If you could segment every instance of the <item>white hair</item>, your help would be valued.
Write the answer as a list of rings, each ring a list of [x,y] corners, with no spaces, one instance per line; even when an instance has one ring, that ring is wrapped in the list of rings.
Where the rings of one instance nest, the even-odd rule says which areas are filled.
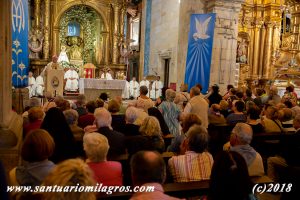
[[[126,122],[131,123],[129,124],[133,124],[136,120],[138,116],[137,112],[139,112],[136,110],[138,109],[132,106],[130,107],[128,107],[125,113]]]
[[[97,162],[106,161],[107,153],[108,155],[109,146],[108,139],[103,135],[99,133],[93,132],[91,133],[86,133],[83,138],[83,147],[88,159],[93,162]]]
[[[63,113],[65,117],[68,124],[70,125],[77,124],[79,116],[77,111],[72,109],[67,109],[69,110],[65,110]]]
[[[176,92],[172,89],[167,89],[166,92],[166,100],[173,102],[176,96]]]
[[[236,135],[239,138],[240,142],[244,143],[245,144],[250,144],[252,140],[253,134],[253,132],[251,126],[245,123],[237,123],[235,127],[233,128],[232,133]]]
[[[107,127],[111,128],[112,118],[112,117],[109,111],[104,108],[97,108],[96,110],[95,108],[94,114],[97,127],[98,128],[105,127]]]

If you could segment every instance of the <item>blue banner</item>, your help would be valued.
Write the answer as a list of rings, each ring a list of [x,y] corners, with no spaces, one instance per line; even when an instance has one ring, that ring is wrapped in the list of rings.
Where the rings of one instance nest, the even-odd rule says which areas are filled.
[[[211,62],[214,32],[215,20],[216,14],[212,13],[210,14],[192,14],[190,20],[190,29],[188,43],[188,47],[186,63],[185,82],[187,84],[189,89],[199,83],[203,86],[202,93],[206,93],[209,87],[210,69]]]
[[[13,41],[12,48],[12,82],[13,86],[17,88],[26,87],[28,84],[28,70],[29,64],[28,41],[28,28],[29,30],[28,23],[28,0],[12,0],[12,43]]]

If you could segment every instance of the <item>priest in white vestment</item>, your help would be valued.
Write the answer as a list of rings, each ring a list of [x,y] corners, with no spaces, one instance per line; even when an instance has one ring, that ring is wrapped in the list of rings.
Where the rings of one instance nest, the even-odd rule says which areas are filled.
[[[140,87],[138,82],[137,82],[135,77],[133,77],[129,84],[130,86],[130,97],[133,97],[135,100],[139,95],[139,87]]]
[[[40,75],[45,78],[47,74],[47,71],[53,69],[63,70],[63,68],[58,62],[58,58],[55,54],[52,58],[52,62],[48,63],[43,70]]]
[[[44,88],[44,81],[42,76],[41,75],[37,77],[36,80],[36,96],[43,96]]]
[[[30,71],[28,75],[28,87],[27,87],[29,90],[29,98],[31,98],[31,97],[36,95],[36,81],[34,77],[33,78],[33,73]]]
[[[149,91],[150,91],[149,86],[150,86],[150,82],[145,78],[147,77],[143,77],[143,79],[140,83],[140,88],[142,86],[146,86],[148,90]],[[147,96],[150,97],[150,92],[149,93],[148,91]]]
[[[73,67],[72,67],[65,73],[64,78],[64,79],[68,80],[66,81],[65,90],[68,91],[72,91],[74,92],[78,90],[78,81],[79,77],[77,72],[75,71]]]
[[[112,80],[113,80],[111,73],[110,74],[108,70],[107,72],[102,73],[101,78],[101,79]]]
[[[124,76],[125,83],[125,87],[122,93],[122,98],[125,99],[129,99],[130,85],[128,81],[127,82],[127,78],[128,77]]]
[[[152,88],[150,96],[152,99],[156,99],[161,96],[162,92],[163,84],[160,80],[160,78],[161,77],[157,76],[157,80],[152,83]]]

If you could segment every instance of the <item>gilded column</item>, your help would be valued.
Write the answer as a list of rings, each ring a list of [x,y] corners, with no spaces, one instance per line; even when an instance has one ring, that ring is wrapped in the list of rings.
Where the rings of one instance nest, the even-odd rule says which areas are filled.
[[[258,77],[259,64],[260,42],[260,31],[262,22],[260,21],[255,23],[254,32],[254,43],[253,54],[254,52],[253,62],[252,75],[253,79],[257,79]]]
[[[103,40],[103,56],[104,64],[107,65],[109,61],[109,41],[108,43],[109,39],[109,35],[108,32],[102,32]]]
[[[45,60],[49,59],[49,45],[50,29],[50,0],[44,0],[45,5],[45,9],[44,24],[44,36],[43,53],[43,57]]]
[[[272,22],[267,22],[266,25],[266,38],[264,48],[264,57],[263,70],[263,74],[262,74],[264,78],[268,79],[273,78],[270,75],[270,69],[272,66],[271,60],[272,52],[272,47],[273,31],[274,23]]]
[[[59,52],[58,53],[59,49],[59,27],[53,27],[53,41],[52,54],[55,55],[56,53],[56,56]]]
[[[280,48],[280,44],[279,40],[280,42],[281,28],[281,22],[276,22],[274,27],[273,28],[273,34],[272,39],[273,43],[272,48],[272,52],[273,52],[279,49]],[[273,77],[275,69],[274,67],[270,67],[268,72],[271,77]]]
[[[265,42],[265,38],[266,32],[265,27],[263,24],[261,27],[261,33],[260,38],[261,36],[259,51],[260,49],[259,63],[258,70],[258,74],[259,78],[262,78],[264,67],[265,69],[264,63],[265,51],[264,53]]]
[[[40,9],[41,5],[39,4],[41,4],[41,0],[34,0],[34,13],[35,23],[35,27],[39,29],[40,27]]]
[[[124,4],[122,8],[121,7],[120,18],[120,32],[122,39],[124,36],[124,21],[126,12],[126,8]]]
[[[118,58],[119,60],[119,47],[118,42],[119,44],[120,30],[120,18],[119,20],[120,14],[120,4],[116,2],[113,4],[114,18],[113,42],[113,47],[112,62],[113,64],[117,64],[119,63]]]

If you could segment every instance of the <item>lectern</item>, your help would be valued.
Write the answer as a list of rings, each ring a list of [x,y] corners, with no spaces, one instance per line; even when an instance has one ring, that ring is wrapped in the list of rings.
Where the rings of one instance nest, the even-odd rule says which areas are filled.
[[[46,92],[50,92],[53,96],[57,96],[58,95],[63,96],[64,78],[64,70],[60,70],[52,69],[47,71],[46,79],[46,83],[45,88]]]

